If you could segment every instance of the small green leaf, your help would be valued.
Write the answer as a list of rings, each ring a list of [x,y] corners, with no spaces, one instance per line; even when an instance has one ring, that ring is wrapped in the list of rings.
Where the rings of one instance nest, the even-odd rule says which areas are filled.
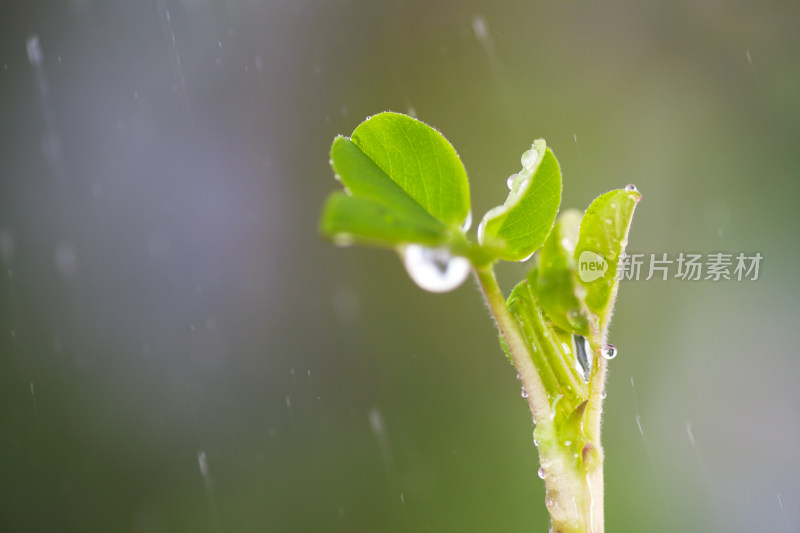
[[[623,189],[610,191],[594,200],[584,215],[574,256],[577,263],[579,280],[586,290],[585,302],[589,310],[597,316],[600,330],[607,327],[613,307],[618,286],[617,271],[620,257],[624,252],[627,245],[627,238],[633,214],[636,206],[643,196],[634,187],[630,186]],[[601,272],[591,265],[606,265]]]
[[[352,134],[352,142],[389,177],[430,214],[448,225],[460,226],[467,217],[470,209],[469,186],[466,171],[454,148],[440,133],[426,124],[411,117],[396,113],[385,112],[374,116],[360,124]]]
[[[529,348],[529,352],[545,387],[549,400],[554,403],[560,396],[561,408],[571,411],[587,398],[588,387],[578,367],[573,341],[570,334],[548,322],[542,313],[540,306],[535,298],[528,281],[522,281],[512,291],[507,301],[508,308]],[[501,341],[504,351],[509,350]]]
[[[417,202],[392,179],[349,139],[339,136],[334,141],[331,148],[331,158],[332,168],[348,192],[353,196],[371,200],[410,217],[422,218],[436,221],[436,219]]]
[[[558,218],[553,229],[539,252],[536,265],[528,277],[537,300],[549,319],[563,330],[585,336],[589,336],[591,318],[583,299],[587,289],[578,281],[574,252],[577,244],[582,217],[580,211],[571,209],[562,213]]]
[[[528,259],[542,244],[552,229],[561,199],[561,175],[558,163],[551,150],[547,148],[544,140],[540,139],[535,141],[531,149],[523,154],[522,161],[523,169],[511,180],[511,190],[505,203],[490,210],[486,213],[478,229],[478,238],[482,245],[497,250],[500,258],[510,261],[522,261]]]
[[[322,232],[340,242],[360,241],[364,243],[390,247],[409,244],[440,245],[449,242],[465,242],[459,225],[467,218],[469,211],[469,192],[466,173],[452,146],[437,132],[425,124],[407,116],[394,113],[381,113],[364,122],[356,128],[351,139],[339,136],[334,140],[331,150],[331,166],[348,194],[336,193],[327,201],[320,224]]]
[[[322,233],[331,237],[339,244],[351,244],[356,241],[368,244],[391,247],[401,243],[416,243],[433,246],[443,243],[448,235],[446,226],[432,217],[414,216],[392,208],[375,200],[347,195],[342,192],[336,192],[329,197],[323,209],[320,229]]]

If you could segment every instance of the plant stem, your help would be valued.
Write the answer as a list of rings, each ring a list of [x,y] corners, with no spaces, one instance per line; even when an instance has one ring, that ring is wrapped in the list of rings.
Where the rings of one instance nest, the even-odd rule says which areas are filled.
[[[593,353],[593,363],[590,376],[589,389],[589,402],[586,409],[586,432],[589,439],[599,444],[600,440],[601,428],[602,404],[607,371],[607,360],[601,355],[602,345],[594,342],[589,342]]]
[[[539,441],[540,462],[545,470],[545,483],[547,491],[546,505],[551,518],[553,533],[603,533],[603,487],[602,448],[600,442],[600,419],[607,361],[600,356],[600,348],[593,342],[592,347],[595,354],[589,388],[589,399],[582,419],[586,424],[580,424],[585,441],[582,454],[574,453],[564,442],[561,433],[563,429],[554,421],[555,407],[551,406],[549,398],[529,347],[509,309],[497,282],[493,267],[489,266],[474,267],[477,278],[490,310],[505,341],[527,395],[527,399],[534,421],[537,425],[536,434]]]
[[[602,346],[592,342],[590,344],[594,354],[590,381],[589,398],[585,414],[587,424],[585,430],[588,438],[597,453],[598,461],[598,466],[589,469],[586,478],[587,489],[592,503],[589,510],[590,525],[599,526],[599,530],[596,526],[590,533],[598,533],[604,531],[604,480],[603,463],[604,459],[601,441],[601,428],[602,406],[606,382],[607,366],[607,361],[601,354]],[[603,332],[603,344],[605,341],[606,332]]]
[[[484,296],[497,325],[507,344],[512,357],[521,382],[527,394],[527,400],[535,422],[539,423],[550,418],[551,408],[542,381],[530,355],[525,341],[508,309],[505,299],[499,286],[492,265],[485,267],[476,267],[475,271]]]

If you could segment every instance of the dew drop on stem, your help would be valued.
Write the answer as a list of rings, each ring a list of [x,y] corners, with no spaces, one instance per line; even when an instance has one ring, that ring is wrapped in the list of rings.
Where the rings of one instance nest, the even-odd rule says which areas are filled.
[[[637,187],[633,184],[627,184],[624,189],[627,191],[634,191],[638,192],[638,191]]]
[[[612,344],[605,344],[601,350],[601,354],[605,359],[610,360],[617,356],[617,348]]]

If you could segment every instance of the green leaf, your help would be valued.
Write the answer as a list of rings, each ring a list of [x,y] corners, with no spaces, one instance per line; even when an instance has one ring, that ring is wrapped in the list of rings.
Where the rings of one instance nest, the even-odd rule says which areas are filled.
[[[550,234],[538,254],[537,262],[528,277],[537,300],[549,319],[563,330],[589,337],[591,317],[584,302],[586,290],[578,280],[574,255],[582,219],[580,211],[572,209],[564,212],[559,216]]]
[[[431,217],[415,216],[392,208],[375,200],[347,195],[342,192],[336,192],[330,196],[323,209],[320,229],[322,233],[331,237],[338,243],[344,245],[359,241],[363,243],[389,247],[402,243],[416,243],[433,246],[443,243],[448,238],[447,228],[439,221]]]
[[[468,216],[470,208],[469,186],[466,171],[454,148],[440,133],[424,123],[406,115],[386,112],[374,116],[360,124],[352,134],[352,142],[390,178],[429,213],[446,224],[460,226]]]
[[[469,214],[469,189],[465,170],[452,146],[435,130],[411,117],[394,113],[382,113],[367,120],[357,127],[351,139],[339,136],[334,140],[331,150],[331,166],[348,194],[336,193],[330,197],[324,209],[320,225],[323,233],[341,242],[355,241],[390,247],[408,244],[438,245],[451,241],[465,242],[460,227]]]
[[[620,257],[624,252],[627,245],[627,238],[634,210],[642,196],[634,187],[630,186],[623,189],[610,191],[595,199],[586,211],[581,226],[574,257],[578,265],[578,275],[580,282],[586,289],[585,301],[588,309],[597,316],[600,331],[607,327],[613,307],[618,286],[617,271]],[[596,268],[592,268],[592,264],[606,265],[602,273]]]
[[[561,175],[558,163],[551,150],[547,148],[544,140],[540,139],[535,141],[531,149],[523,154],[522,161],[523,169],[512,179],[510,192],[504,204],[487,211],[478,229],[478,237],[481,244],[490,248],[496,249],[500,258],[510,261],[523,261],[530,257],[542,244],[552,228],[561,201]]]
[[[423,218],[427,220],[437,220],[407,193],[349,139],[339,136],[334,141],[331,148],[331,163],[336,174],[351,195],[373,201],[411,217]]]
[[[507,301],[508,308],[529,348],[529,352],[545,387],[549,400],[554,403],[558,397],[562,403],[559,407],[564,408],[566,412],[571,412],[588,397],[588,387],[578,365],[571,334],[549,323],[544,316],[528,281],[524,280],[513,289]]]

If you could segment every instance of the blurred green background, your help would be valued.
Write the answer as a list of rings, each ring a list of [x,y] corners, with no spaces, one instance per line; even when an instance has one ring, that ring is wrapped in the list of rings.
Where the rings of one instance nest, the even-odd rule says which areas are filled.
[[[548,526],[529,413],[474,284],[441,296],[416,289],[393,252],[334,247],[317,236],[318,213],[325,196],[338,187],[327,164],[333,135],[348,134],[367,116],[386,109],[415,114],[444,133],[461,154],[470,176],[475,217],[505,199],[507,178],[534,137],[545,137],[564,170],[563,207],[585,207],[597,194],[633,182],[643,192],[628,250],[649,253],[760,252],[764,258],[757,282],[655,280],[623,283],[611,335],[621,354],[611,363],[605,424],[607,532],[791,532],[800,530],[800,359],[797,346],[800,131],[800,3],[775,1],[576,1],[503,2],[188,0],[10,1],[0,19],[0,414],[0,530],[11,532],[545,532]],[[507,291],[527,268],[523,263],[500,266],[501,283]]]

